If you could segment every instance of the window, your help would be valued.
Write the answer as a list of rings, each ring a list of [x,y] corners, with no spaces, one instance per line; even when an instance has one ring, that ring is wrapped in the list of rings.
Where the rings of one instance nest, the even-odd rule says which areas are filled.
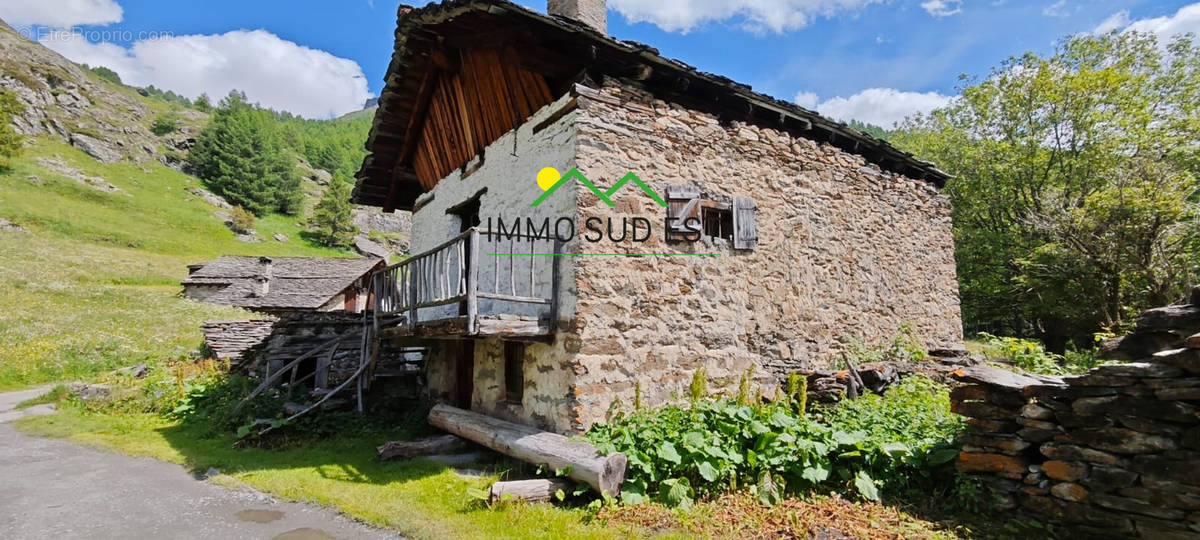
[[[504,353],[504,372],[505,398],[507,402],[522,403],[524,384],[524,374],[525,344],[517,342],[505,342]]]
[[[710,237],[723,239],[729,241],[733,241],[733,216],[731,208],[726,203],[725,205],[706,200],[702,201],[701,220],[704,235]]]
[[[696,242],[706,237],[723,239],[732,242],[734,249],[743,250],[753,250],[757,247],[756,206],[753,200],[746,197],[736,196],[731,201],[721,202],[703,198],[700,189],[694,185],[668,186],[666,199],[668,204],[667,216],[668,222],[667,240],[677,242]]]

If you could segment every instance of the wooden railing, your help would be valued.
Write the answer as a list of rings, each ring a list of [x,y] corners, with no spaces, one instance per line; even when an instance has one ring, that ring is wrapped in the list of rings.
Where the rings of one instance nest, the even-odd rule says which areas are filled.
[[[374,331],[399,317],[413,329],[422,320],[422,310],[447,306],[435,316],[426,316],[427,320],[444,319],[449,311],[466,319],[468,334],[475,334],[478,315],[505,314],[504,304],[545,306],[552,323],[557,302],[557,284],[559,277],[559,257],[554,256],[562,247],[556,239],[527,234],[499,235],[473,228],[436,247],[372,274],[371,283]],[[484,313],[480,312],[480,300],[489,300],[491,305]]]

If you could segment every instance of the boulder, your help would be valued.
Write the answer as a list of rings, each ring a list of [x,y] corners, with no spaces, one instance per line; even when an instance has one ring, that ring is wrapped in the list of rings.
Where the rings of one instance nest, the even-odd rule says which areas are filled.
[[[285,243],[289,242],[289,237],[281,233],[273,233],[273,239],[281,243]]]
[[[70,143],[77,148],[102,163],[109,164],[119,162],[122,158],[121,153],[107,143],[86,135],[78,133],[73,133],[70,137]]]
[[[6,219],[0,218],[0,231],[7,232],[13,232],[22,233],[26,230],[14,223]]]
[[[390,250],[364,236],[360,235],[355,238],[354,243],[355,249],[361,254],[365,256],[379,258],[385,258],[391,254]]]

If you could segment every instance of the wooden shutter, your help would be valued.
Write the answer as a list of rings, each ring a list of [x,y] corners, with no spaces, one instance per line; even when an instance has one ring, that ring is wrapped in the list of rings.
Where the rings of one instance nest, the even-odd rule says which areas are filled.
[[[756,206],[752,199],[744,197],[734,197],[732,206],[733,220],[733,236],[735,249],[755,249],[757,245]]]
[[[674,219],[667,221],[670,223],[667,234],[667,239],[671,241],[687,241],[689,235],[698,239],[697,235],[704,230],[701,221],[701,204],[699,187],[692,185],[676,185],[667,187],[668,217]],[[690,227],[685,221],[689,218],[696,218]]]

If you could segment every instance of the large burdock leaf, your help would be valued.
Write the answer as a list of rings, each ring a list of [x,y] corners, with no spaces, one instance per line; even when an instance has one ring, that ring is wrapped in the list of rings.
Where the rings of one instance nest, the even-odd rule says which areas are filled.
[[[875,501],[879,501],[879,495],[874,480],[864,471],[859,471],[856,475],[854,481],[854,485],[858,492],[867,500]]]

